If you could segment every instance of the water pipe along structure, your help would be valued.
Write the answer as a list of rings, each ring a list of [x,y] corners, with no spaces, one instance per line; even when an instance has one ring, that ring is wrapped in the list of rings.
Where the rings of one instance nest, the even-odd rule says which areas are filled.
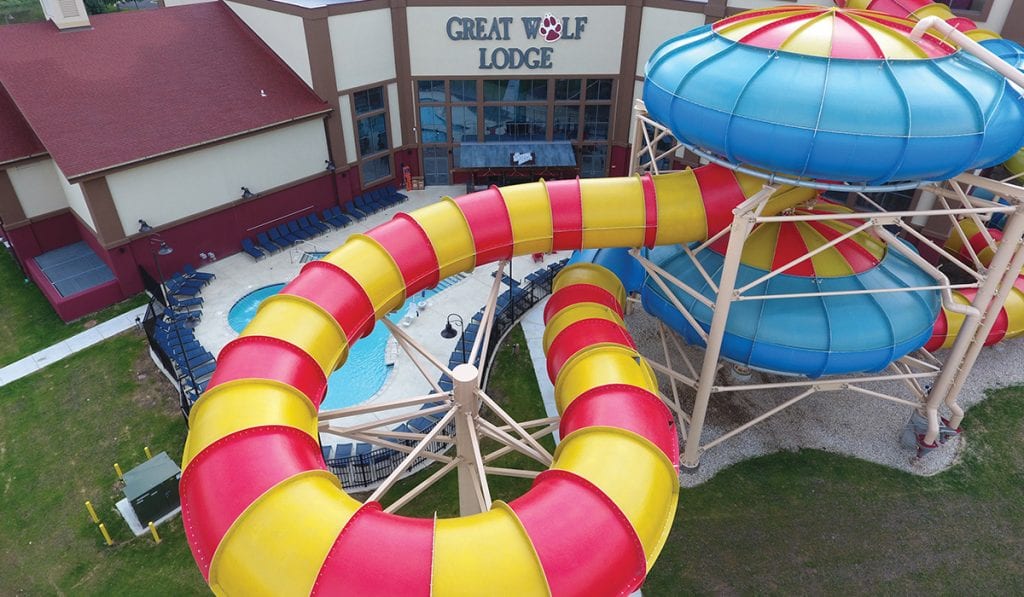
[[[633,177],[531,183],[484,190],[424,207],[350,238],[321,261],[311,262],[279,294],[266,300],[239,338],[224,347],[211,386],[192,410],[181,484],[184,526],[198,566],[216,594],[624,594],[639,588],[663,546],[678,504],[678,472],[697,467],[703,452],[815,393],[842,390],[902,404],[925,421],[916,440],[924,452],[957,428],[963,416],[955,398],[984,344],[1023,331],[1019,275],[1024,263],[1024,188],[967,173],[1011,160],[1024,144],[1024,104],[1018,70],[991,68],[1003,55],[915,29],[915,21],[861,9],[788,6],[742,13],[664,43],[648,62],[643,101],[636,109]],[[515,255],[583,249],[556,279],[545,313],[544,345],[560,417],[517,423],[488,395],[480,380],[505,264]],[[468,362],[450,368],[384,316],[446,277],[494,262],[500,264]],[[349,347],[382,321],[432,386],[428,393],[394,402],[318,413],[328,374],[343,364]],[[363,504],[352,498],[323,464],[318,432],[328,431],[405,452],[406,458]],[[707,442],[702,437],[711,396],[771,388],[797,392],[763,414]],[[460,519],[416,519],[394,512],[450,471],[459,475]],[[638,304],[661,321],[662,360],[639,352],[623,317]],[[919,187],[936,195],[930,209],[887,211],[866,193]],[[423,483],[384,508],[382,498],[420,457],[439,465]],[[534,477],[532,489],[508,504],[491,498],[487,475]],[[937,242],[909,223],[915,217],[946,219],[959,241]],[[696,169],[661,174],[658,162],[687,149],[710,163]],[[541,473],[498,468],[493,461],[513,449],[548,467]],[[734,364],[782,381],[723,384],[718,373]],[[423,414],[438,417],[425,433],[380,429]],[[698,363],[679,350],[675,367],[669,347],[683,341],[704,348]],[[904,381],[909,399],[870,388],[875,381]],[[871,211],[854,211],[821,193],[866,202]],[[395,410],[372,423],[345,423],[348,416]],[[537,439],[557,429],[562,439],[552,454]],[[989,231],[986,223],[995,213],[1008,215],[1000,235]],[[429,368],[452,379],[451,391],[440,388]],[[926,349],[947,346],[944,363]],[[972,187],[990,191],[992,199],[974,197]],[[485,454],[484,438],[503,447]],[[948,267],[968,281],[950,282]],[[662,393],[659,373],[672,390]]]

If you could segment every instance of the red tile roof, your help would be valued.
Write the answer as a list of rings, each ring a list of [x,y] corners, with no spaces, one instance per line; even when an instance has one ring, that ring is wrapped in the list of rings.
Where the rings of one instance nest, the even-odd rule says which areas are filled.
[[[69,179],[327,111],[330,107],[319,98],[220,1],[161,9],[91,16],[91,29],[60,32],[48,22],[4,26],[0,34],[0,83],[7,89],[24,118]]]
[[[5,90],[0,84],[0,164],[36,155],[44,154],[45,150],[39,140],[25,121]]]

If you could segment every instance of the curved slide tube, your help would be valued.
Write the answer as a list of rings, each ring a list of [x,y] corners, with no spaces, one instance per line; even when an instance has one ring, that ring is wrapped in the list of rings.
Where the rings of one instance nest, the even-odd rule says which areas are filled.
[[[411,519],[383,513],[378,503],[361,504],[346,494],[321,460],[316,415],[326,388],[326,376],[344,362],[349,345],[410,296],[453,274],[511,256],[565,249],[657,245],[699,241],[729,225],[734,208],[763,187],[761,181],[711,165],[694,171],[655,176],[532,183],[482,191],[402,214],[364,234],[356,234],[321,261],[311,262],[277,295],[267,299],[242,334],[223,349],[211,386],[191,412],[181,483],[183,521],[195,560],[215,593],[240,595],[345,592],[362,595],[535,594],[619,594],[638,586],[657,555],[674,512],[676,480],[664,437],[642,434],[653,411],[649,373],[625,338],[597,320],[609,317],[588,302],[551,315],[566,328],[551,337],[558,403],[584,414],[562,420],[566,428],[551,471],[542,475],[528,493],[508,506],[498,501],[489,512],[457,519]],[[571,295],[601,294],[591,286],[620,297],[620,290],[600,273],[591,274],[605,283],[584,283],[581,266],[560,279]],[[773,214],[811,198],[809,189],[779,189],[765,210]],[[591,332],[618,339],[574,352],[572,342],[589,345]],[[590,584],[583,576],[592,574],[606,584]],[[621,548],[631,542],[640,546],[641,551]]]
[[[996,322],[985,341],[987,347],[1002,340],[1015,338],[1024,334],[1024,275],[1019,275],[998,316]],[[930,351],[951,347],[965,319],[964,315],[943,309],[936,321],[932,338],[924,347]],[[988,266],[995,252],[973,219],[960,220],[958,226],[963,232],[969,245],[982,264]],[[944,247],[951,253],[959,256],[966,262],[972,262],[971,252],[954,229]],[[977,293],[976,289],[963,289],[953,291],[954,300],[961,304],[968,305],[973,301]],[[1001,241],[1002,233],[999,229],[989,228],[988,233],[997,243]]]

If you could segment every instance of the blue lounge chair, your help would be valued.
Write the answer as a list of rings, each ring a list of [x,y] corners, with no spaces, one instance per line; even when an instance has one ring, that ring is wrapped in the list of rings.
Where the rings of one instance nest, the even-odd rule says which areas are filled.
[[[304,226],[308,229],[312,231],[314,235],[326,233],[329,229],[321,223],[314,223],[310,215],[299,217],[299,223],[300,227]]]
[[[326,446],[321,446],[322,455],[325,463],[331,459],[333,448],[333,446],[328,445]]]
[[[381,210],[382,206],[368,200],[366,196],[361,195],[355,197],[354,200],[356,207],[367,213],[374,213]]]
[[[301,243],[302,239],[295,235],[289,230],[287,225],[282,224],[276,227],[271,231],[269,233],[271,239],[277,242],[277,238],[281,238],[282,242],[279,243],[286,247],[294,244]]]
[[[310,226],[319,230],[322,234],[330,231],[332,227],[330,227],[319,219],[315,213],[306,216],[307,221]]]
[[[204,300],[202,297],[192,297],[181,299],[178,298],[174,295],[169,295],[168,298],[169,306],[173,309],[178,310],[183,309],[187,311],[191,310],[194,307],[202,307]]]
[[[197,368],[193,368],[189,372],[197,381],[212,374],[216,368],[216,362],[211,362]]]
[[[333,218],[339,221],[341,221],[343,226],[346,226],[354,222],[359,218],[351,214],[344,212],[340,206],[334,206],[331,213]]]
[[[307,239],[311,239],[317,236],[320,232],[315,228],[311,226],[305,216],[295,219],[294,221],[298,228],[305,235]]]
[[[275,253],[283,249],[283,247],[277,243],[271,241],[266,232],[257,233],[257,241],[261,249],[271,254]]]
[[[183,271],[186,278],[204,280],[208,282],[216,278],[215,274],[207,272],[199,272],[190,264],[186,263],[183,267]]]
[[[353,447],[351,443],[343,443],[336,446],[335,456],[335,460],[339,460],[343,458],[348,458],[352,455],[352,451]]]
[[[312,233],[305,231],[299,227],[297,221],[293,220],[286,225],[291,234],[301,240],[306,240],[312,237]]]
[[[356,207],[354,201],[349,201],[344,204],[344,211],[353,217],[357,220],[361,220],[365,218],[368,214]]]
[[[241,242],[242,249],[256,260],[258,260],[266,256],[264,252],[256,248],[253,243],[251,239],[247,238],[243,238]]]
[[[336,206],[323,211],[323,217],[326,222],[339,229],[347,225],[351,221],[347,217],[340,213],[340,209]]]

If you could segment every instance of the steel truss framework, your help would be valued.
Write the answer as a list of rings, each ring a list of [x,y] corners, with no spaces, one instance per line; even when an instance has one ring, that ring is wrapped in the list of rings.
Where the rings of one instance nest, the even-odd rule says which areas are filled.
[[[402,329],[385,318],[381,320],[434,391],[428,394],[381,404],[358,406],[320,412],[318,430],[336,435],[405,453],[404,459],[373,491],[367,501],[379,501],[404,477],[423,468],[424,460],[442,465],[418,485],[389,503],[384,511],[395,512],[454,470],[458,476],[460,514],[464,516],[490,510],[492,499],[487,479],[488,475],[534,478],[540,471],[495,466],[496,461],[513,451],[523,454],[546,468],[552,464],[553,456],[538,440],[558,430],[559,417],[549,417],[517,423],[484,389],[481,369],[472,363],[486,363],[495,356],[486,354],[490,338],[495,329],[497,306],[507,262],[501,262],[495,275],[478,332],[465,363],[451,368]],[[440,417],[431,429],[422,433],[394,431],[393,427],[412,418],[425,416]],[[352,417],[388,412],[394,413],[369,422],[347,422]],[[451,391],[444,391],[437,382],[438,371],[453,381]],[[424,409],[414,410],[425,404],[439,404]],[[489,451],[484,450],[485,445],[495,447]]]
[[[767,216],[761,214],[778,181],[766,175],[764,189],[735,209],[731,226],[696,246],[680,246],[715,295],[712,301],[641,255],[637,248],[632,251],[647,273],[707,346],[700,364],[688,357],[676,335],[660,324],[661,354],[645,356],[656,371],[667,378],[672,395],[661,397],[678,416],[685,446],[681,466],[692,469],[698,466],[701,454],[808,397],[817,393],[843,391],[851,394],[891,401],[918,411],[928,422],[927,432],[918,438],[920,453],[936,446],[941,433],[955,433],[965,413],[956,400],[1024,264],[1024,189],[1016,179],[994,180],[966,173],[946,182],[921,184],[923,190],[934,194],[939,206],[913,211],[887,211],[855,186],[849,190],[877,211],[825,215],[788,213]],[[943,362],[922,348],[893,362],[886,371],[875,374],[828,376],[816,379],[796,378],[774,383],[732,384],[718,381],[718,373],[726,363],[720,353],[731,304],[741,301],[786,300],[818,296],[922,291],[939,291],[944,309],[965,315],[964,323]],[[935,284],[895,289],[872,289],[763,296],[749,294],[750,290],[862,231],[870,231],[930,275]],[[744,244],[754,227],[759,223],[812,221],[816,220],[848,221],[853,229],[819,248],[797,258],[741,287],[736,284]],[[761,391],[772,388],[788,388],[795,393],[791,398],[708,442],[701,442],[711,396],[727,392]],[[631,162],[634,173],[662,174],[658,164],[691,148],[675,140],[669,130],[650,118],[639,100],[634,110],[634,139]],[[971,257],[966,263],[917,230],[909,221],[914,218],[945,218]],[[953,284],[941,270],[902,243],[889,229],[897,228],[900,236],[930,250],[969,277],[969,283]],[[714,281],[696,257],[728,233],[729,237],[719,279]],[[988,265],[983,263],[957,223],[961,218],[974,221],[994,255]],[[668,288],[674,287],[713,310],[709,331],[703,329]],[[908,390],[909,397],[896,396],[866,387],[874,382],[897,380]],[[1007,214],[1001,242],[997,244],[985,225],[996,214]],[[979,289],[970,306],[954,302],[952,290]],[[680,386],[694,393],[692,411],[686,412],[680,400]],[[996,195],[993,200],[983,200],[967,194],[974,187],[986,189]],[[939,411],[944,405],[950,412],[948,420],[940,418]],[[808,187],[814,183],[788,180]]]

